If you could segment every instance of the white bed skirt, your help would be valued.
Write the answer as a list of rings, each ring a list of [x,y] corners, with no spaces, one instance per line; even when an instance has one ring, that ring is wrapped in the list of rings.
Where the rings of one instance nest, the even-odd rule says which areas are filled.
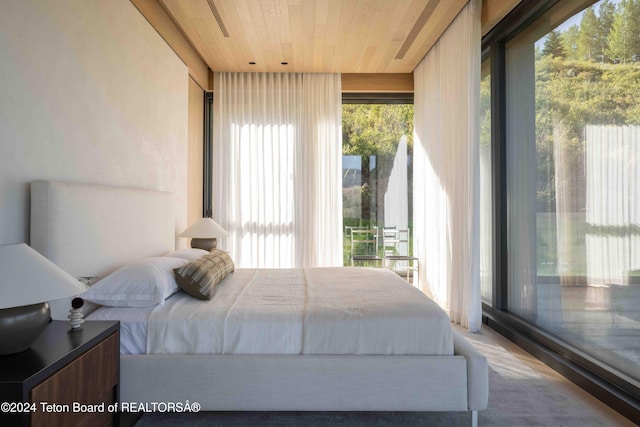
[[[386,356],[238,355],[121,355],[120,402],[198,402],[203,410],[207,410],[358,411],[464,411],[486,409],[488,394],[488,375],[486,359],[454,331],[455,356]]]

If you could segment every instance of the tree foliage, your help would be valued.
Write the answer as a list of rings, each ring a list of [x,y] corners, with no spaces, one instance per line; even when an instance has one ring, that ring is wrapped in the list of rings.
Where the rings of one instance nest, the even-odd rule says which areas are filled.
[[[480,84],[480,144],[481,150],[490,151],[491,143],[491,85],[490,74],[488,74],[482,78]]]
[[[546,125],[547,133],[552,134],[551,126],[555,123],[561,124],[565,134],[565,140],[572,144],[575,158],[582,158],[583,150],[583,133],[586,125],[640,125],[640,67],[634,64],[602,65],[585,62],[569,62],[546,60],[546,64],[542,64],[540,74],[547,73],[545,77],[541,75],[539,81],[540,96],[548,99],[549,107],[546,120],[540,123]]]
[[[554,169],[558,149],[563,150],[563,161],[567,170],[573,171],[568,179],[574,205],[570,207],[576,211],[584,210],[585,184],[579,180],[584,169],[584,130],[586,125],[640,125],[640,66],[636,64],[602,64],[584,61],[574,61],[548,57],[544,57],[536,63],[536,148],[538,160],[538,177],[537,194],[538,208],[542,211],[555,211],[556,176]]]
[[[584,174],[585,149],[584,130],[586,125],[640,125],[640,63],[640,4],[640,0],[624,0],[616,5],[609,0],[605,0],[585,10],[579,25],[573,25],[563,32],[553,31],[546,36],[542,55],[536,59],[536,143],[538,178],[537,185],[537,204],[540,211],[553,211],[557,208],[556,191],[571,192],[570,206],[564,205],[560,208],[577,212],[584,210],[586,201]],[[552,48],[559,37],[566,56],[555,54]],[[560,163],[565,171],[559,174],[555,169]]]
[[[343,109],[343,154],[349,154],[366,156],[377,155],[394,155],[401,137],[406,134],[408,138],[408,147],[412,147],[413,135],[413,105],[409,104],[344,104]]]
[[[559,33],[553,29],[548,35],[543,49],[541,54],[545,56],[550,56],[560,58],[566,57],[566,53]]]
[[[536,62],[536,97],[542,104],[537,106],[538,111],[547,110],[559,117],[576,133],[587,124],[635,125],[640,124],[640,118],[638,114],[640,99],[640,66],[633,64],[626,65],[606,62],[616,60],[627,63],[640,61],[640,0],[624,0],[616,6],[609,0],[605,0],[598,3],[597,15],[594,6],[586,9],[579,27],[574,25],[558,35],[555,30],[549,33],[546,39],[542,57]],[[546,47],[550,41],[559,37],[567,54],[565,58],[550,54]],[[624,49],[611,49],[617,44],[624,44]],[[599,51],[597,45],[610,47]],[[579,55],[573,55],[574,48],[578,50]]]
[[[609,37],[612,29],[616,11],[615,5],[608,0],[605,0],[600,3],[598,11],[598,18],[599,20],[597,42],[600,44],[599,49],[602,55],[602,62],[611,62],[611,59],[608,54]]]
[[[618,6],[614,14],[611,31],[608,38],[608,44],[607,55],[612,61],[625,63],[640,61],[640,0],[623,0]]]
[[[602,45],[598,39],[601,33],[599,20],[595,13],[593,6],[586,9],[584,13],[580,24],[577,43],[578,55],[579,59],[590,61],[600,61],[602,58]]]
[[[589,7],[583,12],[580,24],[572,26],[561,32],[556,29],[549,32],[545,38],[544,47],[541,52],[541,56],[547,56],[604,63],[627,63],[640,61],[640,0],[623,0],[616,5],[609,0],[603,0],[594,5]]]
[[[400,140],[404,134],[407,138],[407,154],[412,155],[413,143],[414,109],[412,104],[344,104],[343,109],[343,155],[358,155],[362,158],[361,170],[360,203],[361,209],[360,218],[375,222],[384,217],[384,195],[388,185],[388,181]],[[375,177],[368,175],[375,169]],[[375,159],[371,164],[369,159]],[[353,195],[349,196],[353,201]],[[408,165],[409,171],[412,166]]]
[[[579,25],[573,25],[560,35],[560,36],[566,55],[567,59],[578,60],[578,45],[579,29]]]

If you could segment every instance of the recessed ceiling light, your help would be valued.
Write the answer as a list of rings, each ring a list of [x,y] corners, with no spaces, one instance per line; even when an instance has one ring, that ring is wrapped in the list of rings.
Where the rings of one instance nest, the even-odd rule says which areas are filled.
[[[248,63],[250,64],[248,65],[254,65],[257,63],[253,61],[252,61]]]

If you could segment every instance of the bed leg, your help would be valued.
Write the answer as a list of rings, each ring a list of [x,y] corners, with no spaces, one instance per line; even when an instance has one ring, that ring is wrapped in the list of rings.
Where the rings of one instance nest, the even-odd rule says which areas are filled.
[[[471,410],[471,421],[472,427],[478,427],[478,412],[477,410],[473,410],[472,412]]]

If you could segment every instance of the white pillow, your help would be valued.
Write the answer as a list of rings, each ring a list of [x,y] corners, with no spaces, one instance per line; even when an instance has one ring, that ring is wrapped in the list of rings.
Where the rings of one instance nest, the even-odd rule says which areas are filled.
[[[172,257],[185,259],[189,261],[193,261],[200,258],[205,255],[207,255],[211,252],[201,249],[195,248],[190,248],[188,249],[183,249],[177,250],[164,256],[167,257]]]
[[[189,262],[185,259],[170,257],[148,258],[133,262],[113,272],[103,279],[97,282],[80,296],[85,300],[106,306],[119,307],[146,307],[164,303],[165,299],[176,293],[179,289],[174,276],[173,269],[181,267]]]

